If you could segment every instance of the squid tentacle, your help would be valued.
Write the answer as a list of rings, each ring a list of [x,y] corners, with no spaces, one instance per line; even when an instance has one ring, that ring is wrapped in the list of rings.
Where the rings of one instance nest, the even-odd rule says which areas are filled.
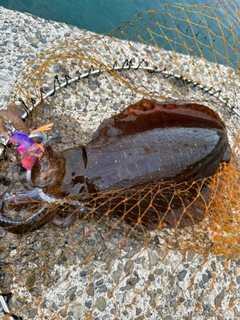
[[[30,230],[35,230],[46,223],[44,218],[46,215],[46,209],[48,209],[47,205],[44,206],[44,207],[40,209],[35,213],[26,219],[12,219],[12,218],[0,215],[0,226],[14,233],[18,233],[22,234]],[[49,215],[47,215],[48,221],[50,223],[51,219]]]
[[[51,222],[55,225],[59,227],[63,228],[67,227],[71,225],[76,221],[77,217],[77,213],[82,210],[83,206],[81,202],[68,199],[68,203],[70,203],[79,209],[73,213],[67,212],[63,214],[59,214],[58,211],[59,205],[63,205],[65,203],[64,199],[58,199],[52,196],[50,196],[44,193],[41,188],[35,188],[32,190],[30,190],[24,193],[10,194],[6,193],[0,201],[0,211],[3,211],[4,203],[11,205],[17,205],[26,204],[30,200],[37,200],[42,201],[46,204],[36,212],[27,218],[17,219],[0,215],[0,226],[13,233],[21,234],[38,229],[47,223]],[[53,203],[53,201],[56,205],[53,209],[49,210],[49,203]]]

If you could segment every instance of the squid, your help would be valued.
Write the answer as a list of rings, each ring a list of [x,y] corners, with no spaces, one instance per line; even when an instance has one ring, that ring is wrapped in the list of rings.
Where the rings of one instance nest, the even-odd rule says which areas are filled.
[[[229,161],[231,154],[226,128],[223,122],[215,112],[204,105],[185,102],[159,102],[152,100],[143,99],[135,104],[129,106],[119,114],[108,119],[101,124],[90,142],[86,145],[82,145],[67,149],[61,152],[56,152],[52,144],[43,133],[51,128],[51,125],[35,130],[27,137],[16,133],[8,137],[16,147],[21,156],[22,165],[27,169],[27,182],[35,188],[26,194],[6,195],[1,200],[9,203],[14,202],[23,203],[30,199],[39,199],[48,204],[58,203],[60,207],[69,201],[75,214],[60,215],[56,206],[46,214],[43,208],[26,220],[14,220],[4,215],[0,216],[0,225],[12,232],[20,233],[32,231],[51,221],[58,226],[66,227],[73,223],[77,217],[76,212],[83,213],[84,199],[97,208],[98,213],[103,215],[109,212],[115,217],[119,217],[129,223],[136,225],[140,224],[150,229],[166,227],[181,228],[200,222],[205,216],[207,208],[206,204],[210,201],[212,190],[208,187],[207,179],[215,174],[221,163]],[[70,203],[72,198],[81,199]]]

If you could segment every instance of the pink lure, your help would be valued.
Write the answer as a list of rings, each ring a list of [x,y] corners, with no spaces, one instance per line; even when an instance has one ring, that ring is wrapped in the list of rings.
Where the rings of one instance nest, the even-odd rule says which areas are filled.
[[[26,134],[19,132],[14,132],[9,137],[9,139],[14,146],[18,146],[16,148],[19,152],[21,154],[21,158],[22,166],[28,170],[32,170],[32,167],[43,154],[42,146],[37,143],[33,140]]]
[[[14,145],[21,155],[21,160],[22,166],[28,170],[31,170],[34,164],[43,156],[44,152],[44,148],[42,144],[38,143],[31,138],[30,137],[33,133],[42,132],[46,131],[51,129],[52,125],[53,124],[50,124],[43,126],[31,132],[30,136],[26,134],[19,132],[14,132],[9,135],[9,139],[13,145]],[[44,143],[46,141],[44,141],[40,143]]]

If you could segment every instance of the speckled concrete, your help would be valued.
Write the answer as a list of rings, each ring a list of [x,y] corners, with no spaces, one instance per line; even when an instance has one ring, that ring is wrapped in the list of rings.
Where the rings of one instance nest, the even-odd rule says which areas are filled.
[[[48,226],[22,237],[8,234],[1,230],[1,243],[0,264],[5,267],[1,272],[4,289],[13,293],[10,310],[26,319],[163,319],[169,320],[182,319],[240,319],[240,259],[228,260],[222,256],[195,254],[190,252],[182,253],[176,249],[167,250],[164,236],[168,237],[168,232],[132,232],[130,227],[120,224],[111,230],[113,221],[95,222],[90,220],[77,223],[74,227],[63,230]],[[132,44],[102,36],[96,36],[86,31],[70,26],[7,10],[0,7],[0,50],[1,54],[0,73],[0,101],[3,108],[13,101],[23,98],[29,105],[29,98],[26,93],[35,98],[39,98],[39,87],[43,84],[46,92],[53,87],[53,76],[57,73],[63,76],[61,65],[57,60],[48,68],[49,74],[43,74],[43,82],[35,85],[32,73],[48,57],[57,52],[56,46],[68,40],[72,40],[71,44],[64,44],[57,48],[62,54],[74,50],[83,55],[83,71],[95,63],[95,69],[102,63],[110,68],[116,59],[120,65],[127,57],[137,63],[144,58],[152,65],[163,66],[167,65],[170,72],[183,75],[208,87],[222,90],[221,99],[228,98],[229,104],[237,112],[228,112],[229,108],[215,97],[205,93],[196,86],[187,86],[174,80],[168,80],[163,77],[149,74],[143,70],[118,74],[132,86],[126,87],[121,79],[106,72],[95,78],[90,77],[72,85],[48,100],[48,110],[54,113],[59,124],[52,135],[61,136],[60,148],[89,140],[94,131],[102,120],[110,115],[145,96],[159,96],[163,99],[183,99],[191,101],[204,101],[219,113],[226,123],[232,140],[239,129],[239,73],[224,66],[219,67],[201,60],[179,55],[175,59],[171,53],[138,44]],[[71,76],[79,66],[64,60],[63,65]],[[35,57],[34,64],[26,64]],[[89,55],[92,59],[91,64],[87,61]]]

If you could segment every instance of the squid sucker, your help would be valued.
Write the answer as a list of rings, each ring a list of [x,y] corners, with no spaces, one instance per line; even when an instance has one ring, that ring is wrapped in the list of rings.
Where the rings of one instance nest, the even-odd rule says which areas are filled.
[[[119,114],[110,118],[102,123],[88,144],[68,149],[60,153],[55,152],[52,145],[48,142],[44,147],[45,151],[43,157],[35,163],[31,170],[29,181],[32,185],[41,189],[43,193],[57,199],[75,195],[79,199],[88,199],[88,203],[92,203],[98,213],[103,215],[109,212],[112,216],[121,218],[134,225],[142,225],[148,228],[174,227],[183,227],[195,224],[204,218],[206,209],[205,203],[209,200],[211,191],[204,179],[213,175],[218,169],[221,162],[228,162],[230,158],[230,148],[224,123],[216,113],[204,105],[185,102],[158,102],[144,99],[128,107]],[[54,220],[55,224],[60,224],[61,218],[56,212],[50,214],[49,220],[45,217],[43,223],[40,211],[39,221],[35,214],[34,219],[30,224],[31,217],[27,220],[17,224],[12,220],[7,224],[0,219],[0,225],[13,232],[20,233],[37,229],[55,216]]]

